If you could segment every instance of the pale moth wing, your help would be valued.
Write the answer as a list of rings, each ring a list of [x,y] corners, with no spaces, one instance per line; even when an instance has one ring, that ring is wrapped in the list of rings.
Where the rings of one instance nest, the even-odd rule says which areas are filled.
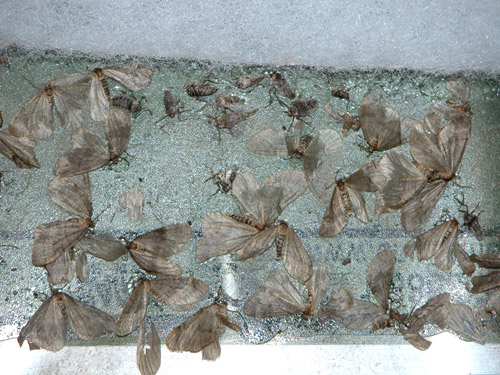
[[[281,188],[283,192],[281,198],[278,211],[282,211],[289,205],[297,199],[307,190],[308,186],[306,179],[303,172],[294,170],[287,171],[281,171],[269,177],[264,180],[263,187],[270,186]],[[277,216],[271,215],[267,216],[268,219],[272,219],[274,221],[279,215]],[[269,204],[274,203],[274,199],[267,203]]]
[[[208,285],[203,282],[192,277],[169,276],[164,275],[147,282],[147,291],[152,297],[162,304],[167,306],[176,311],[186,311],[190,309],[207,295],[209,290]]]
[[[88,260],[85,252],[79,251],[75,253],[75,261],[76,265],[75,267],[77,278],[81,281],[79,282],[84,282],[89,278],[90,272],[90,268],[88,264]]]
[[[121,241],[109,239],[94,237],[90,237],[86,236],[80,240],[76,246],[79,252],[82,252],[107,261],[113,261],[126,254],[127,252],[127,247]]]
[[[136,249],[142,253],[148,253],[155,254],[166,257],[170,257],[182,250],[188,243],[191,236],[192,230],[189,224],[172,224],[146,233],[135,238],[129,245],[129,249]]]
[[[161,341],[157,331],[153,323],[151,323],[150,330],[146,336],[146,326],[144,322],[140,326],[139,335],[136,353],[136,361],[141,375],[155,375],[158,371],[161,365]]]
[[[246,145],[247,149],[251,152],[259,155],[276,156],[284,157],[288,156],[288,151],[285,140],[286,134],[285,130],[279,129],[265,129],[255,134],[247,141]]]
[[[448,328],[458,335],[462,339],[465,341],[473,341],[483,345],[486,343],[481,332],[477,317],[473,310],[468,305],[458,303],[460,304],[448,304],[440,307],[433,317],[434,322],[439,325],[443,329]]]
[[[36,95],[27,102],[24,107],[19,110],[11,121],[8,129],[9,133],[16,137],[26,137],[31,135],[36,139],[45,139],[52,135],[53,131],[53,115],[51,105],[46,95],[44,89],[38,94]]]
[[[349,309],[354,305],[354,300],[352,295],[349,291],[341,287],[339,291],[331,295],[328,301],[321,309],[319,313],[320,316],[325,318],[334,320],[337,319],[338,313]],[[326,283],[328,284],[329,279]]]
[[[327,289],[330,279],[328,275],[327,268],[324,266],[319,266],[316,270],[309,281],[305,284],[308,290],[309,295],[306,304],[305,311],[306,315],[316,315],[319,311],[319,305],[326,295]]]
[[[2,154],[12,161],[18,168],[29,169],[34,167],[39,168],[40,166],[36,158],[34,151],[35,142],[31,139],[27,137],[19,138],[13,136],[6,131],[0,130],[0,153]]]
[[[146,282],[142,279],[135,287],[123,307],[116,326],[116,332],[118,336],[124,336],[129,334],[135,330],[143,321],[148,305],[148,296]]]
[[[59,87],[53,90],[54,108],[62,126],[68,131],[74,131],[82,126],[83,122],[83,111],[88,108],[88,84],[84,82],[66,87]]]
[[[53,295],[43,303],[22,329],[17,340],[21,347],[25,339],[29,343],[30,350],[43,349],[55,352],[59,351],[64,347],[66,340],[66,336],[67,326],[56,295]]]
[[[495,271],[486,275],[473,277],[471,280],[473,287],[471,290],[471,293],[476,294],[500,287],[500,271]]]
[[[268,318],[292,315],[298,314],[303,312],[305,308],[305,304],[300,293],[291,282],[285,271],[280,271],[271,275],[266,279],[264,289],[253,296],[245,304],[243,310],[244,314],[252,317],[261,318]]]
[[[329,205],[321,223],[319,230],[319,235],[324,238],[329,237],[333,237],[339,234],[347,224],[347,217],[345,213],[345,208],[344,203],[342,199],[340,190],[337,186],[336,183]]]
[[[278,234],[278,226],[274,226],[260,231],[255,234],[244,243],[241,248],[236,251],[236,256],[237,260],[244,260],[253,258],[263,253],[270,248],[273,244]]]
[[[143,212],[144,200],[144,193],[140,189],[136,187],[135,190],[127,193],[125,193],[119,196],[119,205],[125,210],[127,217],[133,220],[141,220]]]
[[[390,319],[386,312],[382,312],[380,306],[368,301],[354,299],[351,307],[345,310],[336,312],[335,319],[337,320],[348,329],[359,330],[363,330],[372,327],[377,322]]]
[[[71,249],[70,251],[66,251],[58,258],[52,262],[45,265],[45,269],[48,271],[47,277],[50,284],[54,286],[64,285],[72,281],[74,277],[74,274],[71,256]]]
[[[110,104],[109,103],[110,99],[101,81],[99,73],[92,71],[90,73],[92,78],[91,79],[90,93],[89,95],[90,111],[91,117],[93,121],[104,121],[109,111]]]
[[[52,201],[66,212],[81,217],[92,217],[92,206],[89,175],[85,173],[77,176],[69,177],[56,177],[52,179],[47,188],[47,193]]]
[[[369,211],[362,193],[355,188],[351,187],[349,183],[346,183],[346,187],[350,201],[352,206],[352,210],[356,216],[359,220],[365,223],[368,221]]]
[[[396,259],[395,255],[389,250],[384,250],[375,256],[370,263],[367,271],[366,278],[371,291],[377,301],[385,313],[389,308],[388,304],[390,285],[393,276]]]
[[[285,268],[290,276],[303,284],[312,277],[312,262],[302,243],[295,233],[293,229],[287,225],[286,233],[284,237],[283,247],[283,260]]]
[[[486,253],[482,256],[480,256],[476,254],[471,255],[471,260],[476,263],[477,263],[479,267],[490,269],[493,269],[500,268],[500,255],[499,255],[492,253]]]
[[[122,154],[127,146],[129,141],[131,130],[131,123],[130,112],[124,108],[114,107],[109,111],[104,124],[104,128],[108,145],[110,160],[114,161],[118,156]]]
[[[111,67],[103,69],[103,73],[108,77],[113,79],[128,89],[132,91],[138,91],[144,89],[150,85],[151,81],[151,77],[155,69],[148,67],[139,65],[135,67],[125,66]]]

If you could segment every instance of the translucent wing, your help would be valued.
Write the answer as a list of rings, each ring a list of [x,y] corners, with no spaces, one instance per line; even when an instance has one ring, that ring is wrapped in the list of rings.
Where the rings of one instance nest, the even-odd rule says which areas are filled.
[[[163,276],[147,281],[147,287],[148,293],[160,303],[168,306],[175,311],[186,311],[190,309],[204,298],[208,293],[209,288],[205,283],[192,277],[168,276]]]
[[[157,256],[170,257],[182,250],[188,243],[190,239],[192,231],[191,227],[187,224],[174,224],[165,226],[136,237],[129,245],[129,249],[135,252],[156,254]]]
[[[276,237],[278,233],[278,226],[267,228],[257,233],[250,238],[242,247],[242,248],[236,251],[236,256],[237,260],[244,260],[253,258],[261,254],[271,247],[274,242]]]
[[[69,131],[73,131],[81,127],[83,123],[83,111],[88,108],[88,99],[89,85],[86,81],[80,83],[64,87],[53,88],[54,108],[60,120],[62,126]]]
[[[31,350],[43,348],[43,349],[55,352],[63,348],[66,341],[66,336],[67,326],[57,300],[57,296],[52,296],[42,304],[29,321],[22,329],[19,335],[18,340],[20,347],[26,339],[27,340]]]
[[[455,79],[450,78],[446,80],[446,87],[449,92],[454,96],[459,99],[463,101],[468,101],[470,98],[470,83],[465,79],[461,77]]]
[[[336,187],[336,174],[331,166],[327,163],[323,163],[314,171],[311,178],[309,183],[309,187],[311,191],[315,198],[325,206],[329,206],[334,190]]]
[[[381,311],[380,307],[373,303],[361,300],[354,300],[352,307],[346,310],[337,312],[336,317],[346,328],[356,330],[362,330],[373,326],[377,322],[389,319],[388,315]]]
[[[65,314],[69,321],[73,331],[77,334],[78,337],[88,340],[110,333],[115,332],[116,328],[116,322],[110,315],[94,307],[74,299],[70,296],[64,293],[57,293],[63,297],[65,309]]]
[[[311,278],[312,272],[312,262],[302,243],[291,227],[287,226],[287,230],[284,239],[283,246],[284,264],[285,268],[291,277],[304,284],[308,280]]]
[[[71,139],[72,145],[72,149],[64,153],[58,160],[54,168],[54,175],[62,177],[69,177],[93,171],[107,164],[110,160],[110,155],[99,138],[93,133],[85,129],[81,128],[74,133]]]
[[[147,334],[147,343],[146,340],[146,327],[143,322],[140,327],[138,343],[136,353],[136,357],[137,365],[142,375],[153,375],[157,373],[161,365],[161,343],[160,338],[154,324],[151,324],[151,330]]]
[[[45,265],[45,268],[48,272],[47,276],[49,283],[53,286],[59,286],[64,285],[72,281],[74,276],[73,266],[70,251],[65,251],[61,256],[52,262]]]
[[[449,166],[445,157],[439,144],[436,144],[434,136],[425,132],[421,125],[413,128],[410,134],[410,151],[413,158],[416,162],[427,167],[429,169],[441,172],[449,172]]]
[[[484,345],[485,341],[480,329],[480,325],[478,324],[478,320],[473,310],[469,306],[462,304],[449,304],[439,308],[437,312],[434,316],[434,321],[442,328],[449,328],[458,335],[465,341],[474,341],[480,344]]]
[[[285,140],[286,132],[280,129],[265,129],[253,135],[247,142],[246,146],[249,151],[260,155],[279,156],[283,157],[288,156],[288,151]]]
[[[330,278],[329,278],[327,270],[325,266],[320,266],[314,273],[311,279],[308,283],[308,290],[311,295],[308,299],[305,310],[309,310],[311,314],[315,315],[318,311],[319,306],[321,302],[324,298],[326,294]]]
[[[144,201],[144,194],[141,190],[137,188],[133,191],[123,194],[119,196],[119,204],[123,209],[124,207],[127,217],[133,220],[141,220],[143,211]]]
[[[173,263],[170,259],[165,258],[163,255],[150,252],[147,251],[145,252],[130,250],[130,254],[132,258],[139,267],[145,271],[153,274],[166,275],[180,275],[182,272],[182,268]]]
[[[35,142],[26,137],[22,138],[18,138],[9,134],[8,132],[0,130],[0,153],[8,158],[15,163],[17,167],[27,169],[35,167],[39,168],[40,166],[36,158],[34,151]]]
[[[283,211],[286,207],[302,195],[307,189],[308,185],[303,172],[294,170],[284,171],[279,172],[274,175],[269,177],[264,180],[263,187],[270,186],[277,187],[282,190],[282,195],[280,195],[279,211]],[[270,219],[274,217],[274,221],[279,215],[279,214],[275,217],[269,213],[266,217]],[[274,204],[274,199],[269,199],[268,205]]]
[[[452,221],[446,221],[446,222],[435,227],[430,230],[423,233],[416,238],[415,250],[417,251],[419,261],[430,259],[432,257],[444,246],[443,242],[445,234],[451,229],[452,225]],[[452,243],[455,241],[450,238],[446,241]],[[446,247],[451,248],[449,243]]]
[[[500,287],[500,272],[495,271],[486,275],[480,276],[476,276],[471,279],[472,285],[473,283],[473,288],[471,289],[471,293],[476,294]]]
[[[145,281],[141,280],[136,286],[123,306],[121,313],[116,326],[117,335],[122,336],[128,335],[136,329],[143,321],[147,309],[148,303],[147,285]]]
[[[342,200],[340,190],[336,187],[331,198],[330,204],[323,218],[319,231],[319,235],[322,237],[333,237],[339,234],[343,229],[347,223],[347,217],[346,217],[344,204]]]
[[[458,169],[470,137],[471,129],[471,117],[464,115],[454,117],[447,122],[440,132],[438,138],[447,166],[446,172],[453,176]]]
[[[38,226],[35,230],[35,236],[32,254],[32,261],[35,266],[43,266],[54,261],[58,258],[66,251],[70,250],[86,233],[91,223],[90,218],[75,218],[65,221],[58,221]]]
[[[370,150],[377,150],[382,151],[401,145],[400,119],[398,113],[394,110],[385,106],[371,95],[368,95],[364,97],[358,112],[359,116],[359,120],[364,134],[365,139],[370,146]]]
[[[88,264],[88,260],[85,252],[79,251],[75,253],[75,261],[76,265],[75,266],[76,274],[80,282],[85,282],[89,277],[90,273],[90,269]]]
[[[32,136],[37,139],[43,139],[52,135],[53,131],[53,117],[51,105],[46,95],[44,90],[43,90],[28,101],[25,106],[18,111],[12,120],[9,126],[9,133],[16,137],[21,137]]]
[[[331,295],[328,301],[328,303],[321,308],[320,316],[321,316],[327,319],[337,319],[338,313],[345,310],[350,309],[354,304],[354,300],[352,294],[347,290],[342,287],[339,291]]]
[[[120,155],[121,155],[127,146],[129,141],[131,129],[131,123],[130,112],[125,109],[117,107],[113,107],[113,109],[109,111],[104,124],[104,128],[108,144],[109,152],[109,156],[111,160],[115,160]]]
[[[280,271],[269,276],[266,281],[264,290],[251,297],[245,304],[243,310],[244,314],[252,317],[261,318],[267,318],[292,315],[298,314],[304,311],[305,307],[302,297],[298,291],[290,281],[289,277],[284,271]]]
[[[127,247],[121,241],[109,239],[94,237],[88,237],[88,236],[81,239],[76,246],[80,252],[84,252],[98,258],[108,261],[113,261],[117,259],[121,256],[127,253]]]
[[[65,211],[73,215],[84,217],[92,217],[92,206],[89,175],[85,173],[77,176],[69,177],[55,177],[49,184],[47,188],[47,192],[51,200]]]
[[[380,165],[381,159],[376,159],[366,164],[360,168],[355,172],[348,177],[345,181],[348,185],[360,191],[367,192],[374,192],[380,189],[384,185],[386,178],[381,169]]]
[[[447,227],[445,231],[441,233],[441,241],[439,242],[437,250],[434,255],[435,259],[435,265],[440,269],[445,272],[450,272],[454,263],[452,255],[454,251],[454,246],[457,241],[458,233],[458,225],[453,225],[453,221],[449,221]]]
[[[144,89],[150,85],[151,81],[151,77],[154,71],[154,68],[139,65],[135,68],[127,66],[123,66],[113,67],[103,69],[103,71],[106,76],[115,80],[128,89],[132,91],[138,91]]]
[[[348,192],[349,197],[352,207],[352,209],[358,219],[365,223],[368,221],[369,211],[366,204],[365,200],[361,192],[346,183],[345,185]]]
[[[93,121],[105,121],[106,118],[109,111],[110,104],[109,103],[110,99],[107,94],[100,79],[98,74],[92,71],[92,78],[90,90],[90,95],[89,100],[91,117]]]
[[[396,259],[394,254],[389,250],[384,250],[375,256],[370,263],[367,271],[366,278],[369,286],[372,293],[384,312],[388,310],[388,304],[390,284],[393,276]]]

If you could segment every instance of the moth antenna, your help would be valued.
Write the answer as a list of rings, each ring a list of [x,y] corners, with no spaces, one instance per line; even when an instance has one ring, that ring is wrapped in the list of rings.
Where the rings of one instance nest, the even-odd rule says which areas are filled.
[[[35,86],[28,78],[25,78],[27,77],[21,74],[21,77],[27,81],[32,87],[38,90],[40,90],[40,87]]]
[[[108,204],[95,218],[93,221],[95,224],[98,221],[101,216],[106,210],[110,208],[111,204]]]
[[[13,248],[19,250],[19,248],[13,245],[5,244],[0,244],[0,247]]]
[[[150,201],[149,200],[145,203],[150,207],[151,211],[151,212],[157,221],[163,226],[165,225],[162,221],[157,215],[154,210],[152,205]]]

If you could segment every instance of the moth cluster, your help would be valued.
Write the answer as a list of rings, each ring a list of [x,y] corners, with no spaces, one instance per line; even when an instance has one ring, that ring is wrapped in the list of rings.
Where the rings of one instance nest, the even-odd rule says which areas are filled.
[[[319,106],[319,99],[299,97],[284,75],[275,71],[268,74],[269,84],[263,83],[266,74],[246,73],[232,79],[231,86],[244,92],[260,87],[269,88],[270,106],[275,98],[292,120],[291,127],[270,127],[256,133],[246,141],[247,150],[255,154],[300,159],[302,169],[280,171],[260,182],[252,173],[234,167],[213,174],[204,181],[214,180],[218,192],[231,194],[241,208],[240,212],[212,212],[203,218],[201,238],[193,255],[196,263],[201,264],[230,253],[237,262],[253,259],[275,248],[277,268],[263,283],[263,288],[245,301],[241,311],[244,316],[263,319],[297,315],[307,319],[334,321],[352,330],[377,330],[395,327],[405,340],[420,350],[427,350],[431,344],[423,335],[424,327],[430,325],[453,331],[468,341],[485,343],[475,312],[465,304],[451,302],[452,298],[448,293],[437,294],[412,312],[404,311],[392,303],[390,287],[396,267],[396,254],[385,249],[373,257],[366,272],[366,280],[375,302],[355,298],[352,292],[342,287],[331,293],[329,271],[324,265],[315,265],[292,225],[282,219],[283,211],[309,189],[324,209],[323,219],[318,226],[319,237],[334,238],[345,229],[352,214],[366,224],[371,214],[363,194],[377,193],[375,215],[401,211],[401,224],[408,233],[421,231],[450,182],[455,181],[470,136],[472,124],[468,86],[461,78],[448,81],[448,89],[463,104],[433,104],[421,121],[403,117],[371,94],[364,95],[357,114],[342,114],[327,101],[324,110],[343,125],[343,134],[328,126],[316,132],[306,132],[306,118],[312,117]],[[167,335],[166,345],[170,351],[202,352],[202,359],[216,360],[221,352],[219,340],[227,328],[241,333],[240,322],[232,318],[226,300],[218,298],[206,303],[210,288],[208,284],[184,273],[182,267],[174,263],[172,257],[185,249],[193,236],[190,224],[177,223],[154,229],[128,240],[93,235],[93,227],[99,223],[93,215],[90,172],[117,161],[125,150],[132,130],[132,114],[141,110],[140,102],[130,95],[111,96],[107,79],[112,79],[131,91],[139,91],[149,86],[154,68],[119,66],[72,74],[50,80],[12,119],[7,130],[0,130],[0,151],[20,168],[40,167],[33,151],[36,141],[52,135],[55,114],[64,128],[72,132],[70,149],[61,155],[54,167],[54,178],[46,188],[50,200],[74,218],[39,225],[35,230],[32,257],[33,265],[45,268],[52,292],[19,333],[18,343],[28,342],[31,349],[60,350],[66,342],[67,321],[76,335],[86,340],[109,334],[127,336],[138,329],[137,364],[142,374],[156,374],[161,364],[161,342],[158,330],[152,323],[148,332],[146,320],[149,298],[177,313],[186,312],[205,305]],[[90,278],[88,255],[111,263],[128,254],[141,270],[141,276],[135,279],[133,289],[116,319],[107,313],[75,299],[61,290],[76,277],[82,283]],[[497,254],[469,255],[459,244],[460,222],[451,218],[414,237],[403,249],[407,257],[417,254],[419,262],[433,258],[437,269],[450,273],[456,260],[465,275],[471,276],[478,267],[500,269],[500,258]],[[220,95],[211,99],[220,90],[212,80],[204,79],[184,86],[185,93],[195,103],[202,101],[214,111],[208,118],[218,130],[230,130],[265,108],[244,109],[245,99],[237,95]],[[343,179],[325,157],[338,151],[350,129],[361,130],[372,159]],[[472,278],[472,294],[496,289],[489,306],[499,315],[500,270],[489,274]],[[144,193],[138,189],[119,196],[119,203],[131,219],[140,220],[143,214]],[[166,89],[163,94],[165,114],[158,122],[167,118],[180,120],[182,105],[178,94]],[[470,228],[479,240],[485,238],[478,217],[469,211],[462,196],[459,209],[464,213],[464,225]],[[86,115],[102,124],[107,144],[84,126]],[[330,90],[335,102],[353,99],[343,85]],[[410,156],[392,149],[409,142]]]

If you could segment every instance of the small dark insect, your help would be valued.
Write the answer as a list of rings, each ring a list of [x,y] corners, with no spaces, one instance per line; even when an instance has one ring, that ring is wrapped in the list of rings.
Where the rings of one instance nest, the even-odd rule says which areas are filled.
[[[141,111],[141,105],[139,101],[133,97],[128,95],[119,95],[121,96],[116,96],[112,98],[111,99],[111,105],[113,106],[122,108],[127,110],[132,113],[136,113]]]
[[[332,89],[331,88],[331,93],[333,97],[337,97],[337,98],[349,100],[349,93],[345,90],[345,86],[339,86]]]
[[[218,89],[218,88],[214,86],[204,83],[207,81],[205,80],[198,84],[196,84],[192,83],[187,86],[186,87],[186,92],[188,96],[193,97],[199,100],[200,97],[208,96],[212,95],[219,90]]]
[[[8,56],[0,56],[0,66],[9,66],[10,62],[10,60]]]
[[[180,116],[180,111],[179,106],[180,100],[176,98],[175,97],[170,90],[165,90],[164,93],[163,101],[166,115],[167,116],[172,118],[176,116]],[[163,117],[163,118],[158,121],[160,121],[166,117]]]
[[[351,263],[351,259],[350,258],[346,258],[342,261],[342,265],[345,266]]]
[[[254,110],[247,112],[231,111],[227,112],[225,111],[221,114],[215,117],[208,117],[214,120],[214,124],[219,134],[219,142],[220,140],[220,129],[228,129],[230,133],[233,127],[240,123],[244,121],[255,114],[259,110],[254,108]]]
[[[232,106],[241,105],[245,103],[245,99],[240,98],[236,96],[228,96],[218,95],[216,99],[216,103],[219,108],[221,107],[226,109]]]
[[[260,74],[254,76],[250,76],[246,73],[236,79],[235,84],[235,86],[241,89],[246,89],[250,87],[258,85],[264,78],[264,75]]]
[[[206,182],[213,179],[214,183],[217,187],[217,191],[210,196],[211,197],[215,195],[220,192],[227,193],[232,189],[232,184],[237,175],[238,168],[235,166],[225,171],[220,171],[215,173],[211,170],[212,175],[203,182]]]
[[[271,89],[272,91],[274,88],[274,93],[281,96],[286,98],[292,100],[296,98],[296,94],[286,81],[284,77],[278,72],[273,72],[270,79]]]
[[[484,233],[481,226],[479,222],[479,218],[480,212],[477,216],[473,213],[477,210],[478,206],[470,212],[468,206],[464,203],[464,199],[463,194],[461,200],[456,197],[455,198],[461,206],[459,212],[463,213],[463,219],[464,223],[463,225],[473,232],[478,241],[484,240]]]
[[[317,100],[313,98],[307,99],[300,99],[292,101],[288,109],[287,114],[291,117],[296,118],[300,118],[311,115],[316,109],[318,104]]]

